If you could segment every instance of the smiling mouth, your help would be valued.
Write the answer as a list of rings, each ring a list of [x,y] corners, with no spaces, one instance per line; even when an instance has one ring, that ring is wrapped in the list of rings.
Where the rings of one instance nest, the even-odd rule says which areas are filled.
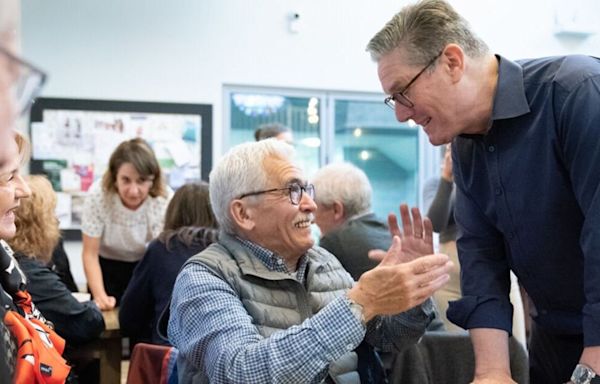
[[[294,223],[294,227],[301,229],[310,227],[311,223],[312,223],[313,219],[312,217],[308,217],[305,219]]]

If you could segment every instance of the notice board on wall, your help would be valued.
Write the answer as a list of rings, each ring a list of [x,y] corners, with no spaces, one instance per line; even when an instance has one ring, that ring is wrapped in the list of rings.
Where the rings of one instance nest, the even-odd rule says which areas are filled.
[[[106,169],[111,153],[123,141],[137,137],[145,139],[153,148],[170,187],[175,190],[184,183],[201,179],[207,180],[212,164],[212,105],[194,104],[48,98],[38,98],[32,108],[30,118],[30,134],[32,146],[31,174],[47,174],[58,196],[57,212],[61,228],[65,230],[77,230],[80,225],[84,197],[91,184],[102,177]]]

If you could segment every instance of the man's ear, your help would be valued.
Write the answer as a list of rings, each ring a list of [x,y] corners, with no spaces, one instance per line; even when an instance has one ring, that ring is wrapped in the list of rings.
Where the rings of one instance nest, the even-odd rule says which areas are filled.
[[[444,70],[450,75],[452,82],[458,82],[462,77],[464,73],[465,67],[465,61],[466,57],[464,51],[459,45],[455,44],[448,44],[445,48],[442,55],[442,62],[444,66]]]
[[[237,227],[244,231],[249,231],[253,229],[256,224],[253,218],[253,212],[252,208],[245,204],[245,202],[239,199],[236,199],[231,202],[229,207],[231,216],[233,220]]]
[[[338,201],[334,201],[332,207],[334,215],[333,216],[334,220],[339,223],[344,221],[345,219],[345,214],[344,207],[342,203]]]

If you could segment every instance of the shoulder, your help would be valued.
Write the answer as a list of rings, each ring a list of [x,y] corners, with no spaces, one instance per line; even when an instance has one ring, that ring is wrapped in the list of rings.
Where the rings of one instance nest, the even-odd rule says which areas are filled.
[[[196,254],[189,258],[186,264],[194,263],[199,264],[203,264],[207,266],[213,267],[219,265],[227,263],[236,263],[232,253],[224,246],[218,242],[217,243],[213,243],[207,247],[202,251]]]
[[[88,197],[95,198],[100,198],[104,196],[106,194],[102,186],[101,179],[99,179],[94,182],[89,188],[86,193]]]
[[[568,91],[575,89],[588,79],[600,77],[600,59],[591,56],[583,55],[569,55],[567,56],[558,56],[533,59],[520,60],[518,63],[523,67],[524,73],[524,81],[527,83],[538,83],[546,81],[553,83]]]
[[[146,206],[150,213],[156,215],[160,216],[162,218],[167,207],[169,202],[169,196],[165,197],[166,196],[158,196],[154,197],[148,196],[148,202]]]
[[[319,265],[327,266],[333,269],[344,269],[339,261],[331,252],[324,248],[319,246],[312,246],[307,253],[310,261]]]
[[[143,257],[140,261],[140,263],[147,263],[152,261],[158,258],[163,258],[167,252],[166,246],[161,240],[155,239],[149,243],[147,247]]]
[[[311,266],[314,270],[315,275],[320,276],[327,276],[326,282],[327,280],[331,284],[331,278],[335,279],[349,286],[351,286],[354,280],[336,257],[325,249],[318,246],[313,246],[307,253]]]
[[[34,259],[25,256],[19,253],[15,253],[15,257],[18,263],[18,265],[23,272],[27,274],[41,271],[45,268],[40,262]]]
[[[348,221],[340,228],[338,236],[343,237],[347,240],[357,240],[359,241],[376,233],[381,232],[387,237],[389,236],[389,230],[387,224],[381,220],[373,213],[370,213],[363,216]]]

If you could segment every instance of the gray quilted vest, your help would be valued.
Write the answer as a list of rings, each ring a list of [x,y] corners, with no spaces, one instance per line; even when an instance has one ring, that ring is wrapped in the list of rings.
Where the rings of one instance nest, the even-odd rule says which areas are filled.
[[[266,337],[279,330],[284,330],[294,325],[298,325],[317,312],[331,301],[353,286],[353,280],[333,255],[318,247],[313,247],[307,252],[309,259],[306,280],[306,288],[292,276],[285,273],[270,270],[244,246],[232,237],[222,233],[218,243],[213,244],[202,252],[190,258],[186,263],[199,263],[210,269],[218,276],[229,283],[238,295],[248,313],[253,319],[259,333]],[[330,376],[336,383],[343,384],[360,383],[357,367],[357,356],[355,352],[349,352],[328,366]],[[208,383],[208,379],[204,373],[196,370],[180,355],[178,359],[179,382]],[[275,306],[280,310],[272,310]],[[254,278],[242,278],[251,276]]]

